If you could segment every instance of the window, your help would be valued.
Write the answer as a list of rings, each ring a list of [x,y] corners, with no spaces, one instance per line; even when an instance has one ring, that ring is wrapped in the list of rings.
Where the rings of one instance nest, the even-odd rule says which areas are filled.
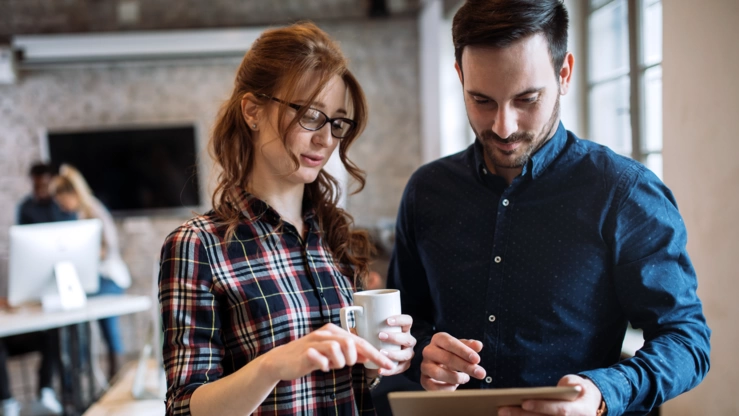
[[[588,98],[587,115],[588,137],[594,141],[608,146],[619,154],[628,156],[643,163],[661,178],[662,174],[662,11],[661,0],[586,0],[588,5],[587,22],[587,60]]]

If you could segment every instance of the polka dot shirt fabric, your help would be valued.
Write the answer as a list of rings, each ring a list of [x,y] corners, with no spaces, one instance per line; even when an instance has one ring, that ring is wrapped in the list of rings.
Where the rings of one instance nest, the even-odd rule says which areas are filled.
[[[554,136],[535,154],[511,184],[486,170],[479,141],[464,151],[421,167],[411,178],[405,191],[397,219],[396,244],[389,272],[390,285],[401,290],[403,311],[414,317],[413,331],[419,343],[409,376],[418,379],[422,352],[435,332],[446,332],[457,338],[482,340],[481,364],[488,374],[484,380],[473,380],[459,388],[494,388],[555,385],[566,374],[580,374],[592,379],[601,391],[611,414],[639,414],[691,388],[701,381],[709,367],[709,332],[696,291],[697,279],[686,250],[687,234],[673,196],[663,183],[642,165],[593,142],[580,139],[560,125]],[[647,343],[635,358],[618,362],[627,323],[643,330]]]

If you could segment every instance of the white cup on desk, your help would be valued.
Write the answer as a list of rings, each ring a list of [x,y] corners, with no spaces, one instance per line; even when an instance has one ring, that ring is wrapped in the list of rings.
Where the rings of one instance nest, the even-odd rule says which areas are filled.
[[[349,325],[349,313],[354,313],[356,334],[366,340],[379,350],[383,349],[387,351],[400,350],[402,346],[381,341],[378,336],[380,332],[390,333],[403,331],[400,326],[388,326],[387,321],[389,317],[401,314],[400,292],[395,289],[379,289],[358,292],[354,294],[354,306],[345,307],[340,309],[340,318],[342,327],[348,331],[352,328]],[[378,369],[378,365],[368,361],[364,364],[367,369]]]

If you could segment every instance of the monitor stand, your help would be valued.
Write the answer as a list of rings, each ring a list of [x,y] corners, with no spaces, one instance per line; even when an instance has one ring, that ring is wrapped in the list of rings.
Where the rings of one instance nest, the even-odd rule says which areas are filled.
[[[55,264],[54,271],[56,282],[57,291],[47,294],[42,297],[42,306],[45,311],[49,311],[70,310],[82,308],[86,305],[87,298],[79,280],[75,265],[71,262],[66,261]]]

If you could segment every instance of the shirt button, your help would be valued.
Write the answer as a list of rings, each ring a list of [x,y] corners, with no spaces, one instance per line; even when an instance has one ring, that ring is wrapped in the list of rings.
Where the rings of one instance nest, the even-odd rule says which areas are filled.
[[[488,173],[486,168],[483,168],[482,170],[483,174],[487,174]]]
[[[503,199],[502,204],[502,205],[507,207],[509,204],[509,200],[507,199]]]
[[[335,394],[331,393],[333,394],[330,394],[329,398],[332,400],[335,400]]]
[[[493,378],[489,376],[485,378],[485,382],[489,384],[491,384],[493,380],[491,379]]]
[[[490,315],[489,318],[488,318],[490,322],[494,322],[496,319],[497,318],[493,315]]]
[[[500,263],[502,260],[503,259],[499,256],[496,256],[494,259],[495,263]]]
[[[324,297],[324,292],[322,291],[319,292],[320,297],[324,298],[322,297]]]

